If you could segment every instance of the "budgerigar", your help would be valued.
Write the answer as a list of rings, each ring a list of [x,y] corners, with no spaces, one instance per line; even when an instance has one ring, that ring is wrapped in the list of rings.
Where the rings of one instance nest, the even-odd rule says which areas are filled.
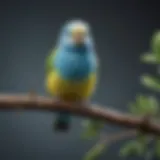
[[[58,42],[54,50],[50,54],[47,58],[46,65],[46,88],[48,93],[60,100],[68,102],[79,103],[79,104],[84,103],[89,100],[95,90],[95,88],[97,81],[97,67],[98,65],[97,60],[97,56],[94,47],[93,39],[92,38],[90,26],[85,22],[81,20],[74,20],[67,22],[61,30],[59,37]],[[66,131],[69,129],[71,121],[71,117],[69,113],[59,112],[56,120],[54,126],[55,130],[60,131]]]

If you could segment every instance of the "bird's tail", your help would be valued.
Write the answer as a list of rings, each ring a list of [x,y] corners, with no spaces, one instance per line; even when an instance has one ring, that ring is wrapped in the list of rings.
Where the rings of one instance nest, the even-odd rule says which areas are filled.
[[[63,131],[61,132],[65,131],[64,132],[69,130],[70,126],[71,117],[69,113],[64,112],[60,112],[59,114],[58,112],[58,116],[55,121],[54,126],[55,131]]]

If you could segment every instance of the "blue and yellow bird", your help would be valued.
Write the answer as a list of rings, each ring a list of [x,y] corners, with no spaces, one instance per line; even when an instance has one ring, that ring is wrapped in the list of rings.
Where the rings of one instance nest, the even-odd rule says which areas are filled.
[[[47,58],[46,65],[46,81],[45,83],[48,94],[49,93],[60,100],[68,102],[79,103],[83,103],[89,100],[94,92],[97,81],[97,67],[98,65],[97,60],[97,56],[95,50],[90,27],[87,23],[81,20],[73,20],[68,22],[67,22],[61,30],[57,45]],[[66,131],[69,129],[71,121],[71,117],[69,113],[63,112],[59,112],[57,118],[55,122],[54,127],[57,131]]]

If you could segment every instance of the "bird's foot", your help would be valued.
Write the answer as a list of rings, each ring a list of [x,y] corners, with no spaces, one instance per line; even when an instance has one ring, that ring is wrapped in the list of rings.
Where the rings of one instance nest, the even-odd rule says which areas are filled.
[[[57,131],[67,132],[69,129],[69,124],[65,122],[60,121],[56,121],[54,124],[54,130]]]

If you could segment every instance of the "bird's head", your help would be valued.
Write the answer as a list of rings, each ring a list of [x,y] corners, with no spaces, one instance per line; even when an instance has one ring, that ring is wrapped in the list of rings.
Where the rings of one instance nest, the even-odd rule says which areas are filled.
[[[60,45],[64,47],[73,48],[83,47],[84,49],[84,47],[88,48],[92,46],[93,42],[92,41],[90,30],[90,29],[89,25],[85,22],[81,20],[73,20],[68,22],[67,22],[62,29],[60,37]]]

